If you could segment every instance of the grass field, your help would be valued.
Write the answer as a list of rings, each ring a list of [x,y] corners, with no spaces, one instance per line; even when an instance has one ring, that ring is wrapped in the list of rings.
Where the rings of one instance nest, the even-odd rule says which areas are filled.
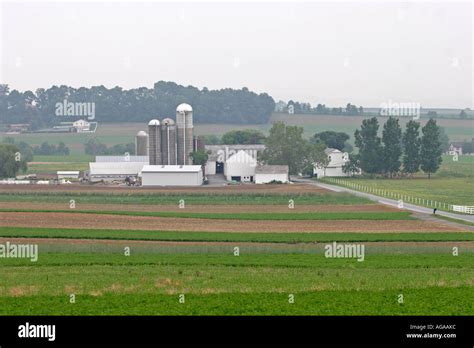
[[[198,192],[171,190],[152,191],[53,186],[45,189],[7,187],[0,190],[0,243],[37,244],[39,252],[37,263],[25,258],[0,258],[0,315],[474,315],[474,234],[470,226],[453,227],[443,220],[429,222],[416,219],[410,213],[393,209],[344,193],[331,193],[306,185],[270,186],[247,192],[245,186]],[[353,245],[364,250],[362,260],[355,255],[338,258],[326,257],[325,250],[335,242]],[[152,228],[140,229],[138,218],[147,220]],[[68,209],[69,200],[74,198],[81,210]],[[179,199],[185,199],[187,210],[181,211],[177,207]],[[287,209],[289,199],[294,199],[297,211]],[[402,224],[418,229],[395,232]],[[203,230],[184,229],[187,223],[193,229],[199,220]],[[97,204],[97,209],[89,209],[87,204]],[[53,223],[66,223],[61,227],[52,227]],[[122,218],[112,229],[111,223]],[[339,223],[343,230],[333,230]],[[71,295],[75,295],[75,303],[70,302]],[[305,231],[297,224],[305,224]],[[405,299],[399,304],[400,294]]]
[[[229,193],[221,194],[178,194],[174,193],[162,194],[157,194],[142,192],[137,192],[133,194],[125,193],[80,192],[18,192],[0,191],[0,202],[37,202],[52,203],[63,202],[68,205],[71,199],[75,199],[76,204],[122,204],[126,205],[147,204],[178,204],[181,199],[187,204],[194,205],[224,204],[241,205],[287,205],[290,199],[294,200],[295,204],[316,205],[338,204],[342,205],[361,204],[367,204],[372,202],[367,199],[354,196],[346,193],[338,194],[329,193],[323,194],[303,194],[299,193],[291,194],[233,194]]]
[[[379,254],[371,255],[363,262],[345,259],[327,259],[323,255],[267,254],[252,254],[237,256],[231,254],[201,255],[188,254],[170,255],[139,254],[130,256],[99,254],[76,254],[46,253],[34,265],[30,262],[10,259],[2,263],[3,279],[0,289],[0,314],[109,315],[137,314],[142,315],[322,315],[472,315],[474,311],[474,294],[472,287],[474,268],[471,255],[454,256],[438,254],[410,255],[393,255]],[[70,294],[77,296],[74,305],[69,302]],[[399,304],[398,297],[402,293],[405,303]],[[290,294],[294,295],[295,303],[288,302]],[[184,295],[185,303],[179,303],[179,295]]]
[[[437,205],[437,208],[447,210],[447,205],[459,205],[474,206],[474,156],[459,156],[457,161],[453,161],[451,156],[443,156],[443,162],[438,172],[428,179],[425,174],[421,173],[412,178],[395,179],[381,178],[351,178],[343,179],[348,182],[360,185],[366,188],[381,190],[385,192],[380,194],[393,199],[393,194],[414,197],[425,200],[425,203],[417,201],[416,204],[434,207],[428,201],[435,201],[444,205]],[[330,183],[334,183],[329,179],[322,179]]]
[[[316,133],[329,130],[344,132],[351,136],[350,142],[353,146],[353,140],[354,131],[359,128],[365,116],[339,116],[317,115],[293,115],[274,113],[267,124],[236,125],[232,124],[195,124],[195,135],[221,135],[229,131],[237,129],[257,129],[267,134],[273,122],[283,121],[291,125],[296,125],[304,127],[304,133],[307,138]],[[109,146],[117,144],[133,143],[136,133],[140,130],[146,130],[146,122],[140,123],[103,123],[100,122],[96,133],[92,134],[69,133],[61,134],[38,134],[0,135],[0,138],[13,137],[17,141],[24,141],[32,145],[39,145],[46,140],[53,145],[63,141],[70,149],[72,155],[84,155],[84,145],[91,137],[96,137],[102,142]],[[474,135],[472,129],[472,120],[448,119],[438,119],[437,123],[444,128],[451,141],[462,141],[471,139]],[[400,118],[401,127],[412,118]],[[380,117],[379,121],[382,125],[387,118]],[[427,119],[421,119],[421,124],[425,123]]]

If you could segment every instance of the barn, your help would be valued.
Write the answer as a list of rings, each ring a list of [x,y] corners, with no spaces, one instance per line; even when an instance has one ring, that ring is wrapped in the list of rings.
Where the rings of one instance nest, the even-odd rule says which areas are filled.
[[[289,169],[288,165],[261,165],[256,167],[255,172],[255,184],[265,184],[269,183],[274,182],[288,183],[289,179]]]
[[[255,169],[257,165],[257,160],[242,149],[235,154],[228,158],[224,165],[224,175],[228,181],[246,182],[250,182],[254,181]]]
[[[141,172],[142,182],[142,186],[198,186],[203,184],[203,175],[201,166],[197,165],[145,165]]]

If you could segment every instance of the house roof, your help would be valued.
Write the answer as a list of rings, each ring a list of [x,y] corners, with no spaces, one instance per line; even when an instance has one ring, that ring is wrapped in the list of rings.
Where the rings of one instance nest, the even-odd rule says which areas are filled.
[[[90,162],[89,165],[90,171],[90,175],[135,175],[139,173],[142,169],[146,163],[140,162]]]
[[[288,174],[289,170],[289,169],[288,165],[260,165],[256,167],[255,173],[258,174]]]
[[[194,172],[198,172],[202,170],[201,166],[199,165],[145,165],[142,170],[142,173],[175,173]]]
[[[121,156],[96,156],[96,163],[103,162],[143,162],[143,164],[148,164],[149,160],[149,156],[138,156],[132,155],[127,157],[123,155],[119,155]]]
[[[331,154],[332,153],[343,153],[339,150],[334,148],[327,148],[324,150],[327,155]]]

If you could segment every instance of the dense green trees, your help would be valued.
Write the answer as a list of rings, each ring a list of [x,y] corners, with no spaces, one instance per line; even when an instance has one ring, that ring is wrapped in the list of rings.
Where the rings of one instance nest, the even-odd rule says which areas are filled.
[[[410,174],[417,173],[419,166],[430,177],[431,173],[436,173],[442,160],[441,156],[442,152],[441,139],[442,132],[435,120],[430,119],[422,129],[423,136],[419,139],[419,131],[420,123],[413,121],[409,121],[402,138],[402,132],[397,119],[390,117],[385,124],[382,134],[383,147],[380,138],[378,135],[378,123],[377,118],[364,119],[360,130],[356,130],[355,135],[355,141],[356,145],[359,149],[359,153],[350,166],[347,166],[347,172],[351,172],[355,163],[361,168],[364,173],[371,174],[383,174],[391,177],[400,172],[401,163],[400,159],[403,153],[403,172]]]
[[[426,174],[427,172],[430,179],[431,174],[437,171],[442,161],[442,157],[441,142],[439,138],[440,134],[440,130],[436,123],[436,120],[430,119],[427,123],[422,129],[423,135],[421,141],[421,148],[420,152],[421,160],[421,168]]]
[[[0,178],[14,178],[20,170],[26,171],[26,160],[22,157],[20,152],[17,146],[13,144],[0,144]]]
[[[420,164],[420,152],[421,140],[419,137],[419,132],[420,124],[412,120],[407,123],[405,132],[403,136],[403,146],[404,150],[403,161],[403,171],[411,175],[418,172]]]
[[[389,118],[384,125],[382,136],[383,147],[382,152],[382,167],[384,172],[388,173],[391,178],[395,173],[399,172],[401,164],[400,157],[402,154],[402,132],[399,124],[399,120],[393,117],[389,117]]]
[[[257,130],[249,129],[247,130],[236,130],[230,131],[226,133],[222,136],[221,142],[224,144],[262,144],[265,138],[264,134]]]
[[[270,134],[265,140],[266,149],[262,153],[261,159],[264,163],[272,165],[288,165],[290,174],[295,175],[295,174],[312,172],[314,163],[320,163],[325,165],[329,162],[324,150],[326,146],[323,144],[312,144],[307,140],[303,138],[303,128],[296,126],[288,126],[282,122],[275,122],[270,130]]]
[[[135,143],[121,144],[117,144],[111,147],[107,147],[107,145],[102,143],[96,138],[90,138],[85,144],[85,153],[89,155],[124,155],[128,153],[130,155],[135,155]]]
[[[354,135],[355,137],[355,144],[359,149],[359,161],[362,171],[369,174],[374,174],[382,172],[382,151],[381,140],[378,136],[378,132],[379,126],[377,118],[373,116],[373,118],[363,120],[362,125],[360,130],[356,130]]]
[[[350,136],[343,132],[327,131],[322,132],[314,134],[314,136],[309,141],[314,144],[323,143],[328,147],[337,149],[342,151],[347,146],[346,141],[349,140]]]
[[[194,111],[194,122],[199,123],[218,123],[251,124],[266,123],[274,110],[275,102],[270,96],[264,93],[257,94],[245,88],[238,90],[233,89],[209,90],[205,87],[201,90],[192,86],[182,86],[172,82],[158,81],[152,89],[144,87],[127,90],[117,87],[111,89],[101,86],[75,88],[67,86],[53,86],[48,89],[37,89],[35,93],[28,91],[22,93],[16,90],[10,91],[7,85],[0,85],[0,123],[29,123],[36,128],[53,125],[61,121],[69,121],[66,117],[60,119],[55,115],[56,103],[61,103],[66,99],[70,102],[95,102],[95,121],[102,122],[145,122],[153,118],[174,117],[176,106],[184,102],[191,104]]]

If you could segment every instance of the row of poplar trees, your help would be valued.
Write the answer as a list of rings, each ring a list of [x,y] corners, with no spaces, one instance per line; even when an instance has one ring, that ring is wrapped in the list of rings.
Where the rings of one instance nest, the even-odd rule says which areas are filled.
[[[389,117],[383,127],[382,137],[378,137],[379,124],[377,118],[372,118],[363,120],[361,128],[355,131],[355,144],[359,149],[359,153],[354,158],[357,162],[357,166],[365,173],[372,175],[377,174],[393,177],[399,174],[406,174],[410,176],[421,170],[430,176],[437,171],[442,161],[442,154],[440,136],[441,130],[434,119],[430,119],[421,129],[421,136],[420,133],[420,123],[413,120],[407,122],[405,131],[402,133],[398,118]]]

